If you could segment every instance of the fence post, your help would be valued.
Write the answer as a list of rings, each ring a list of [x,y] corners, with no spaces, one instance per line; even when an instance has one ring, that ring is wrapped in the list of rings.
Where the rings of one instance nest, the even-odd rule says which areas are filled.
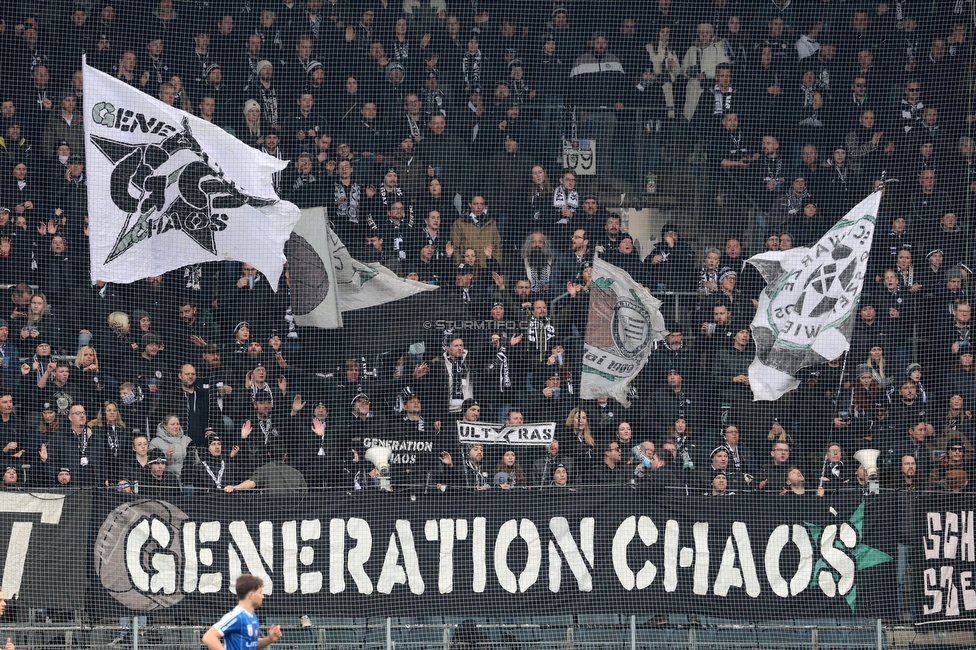
[[[636,650],[636,617],[632,614],[630,617],[630,646],[631,650]]]
[[[885,644],[885,634],[883,626],[883,622],[881,618],[876,619],[877,643],[877,650],[884,650]]]
[[[132,650],[138,650],[139,624],[139,615],[135,615],[131,617],[130,629],[132,637]]]
[[[386,619],[386,646],[387,650],[393,650],[392,629],[392,620],[389,616]]]

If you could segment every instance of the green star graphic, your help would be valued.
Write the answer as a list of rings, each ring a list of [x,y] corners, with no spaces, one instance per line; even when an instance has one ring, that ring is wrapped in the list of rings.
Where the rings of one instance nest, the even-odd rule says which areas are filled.
[[[614,283],[614,279],[610,278],[601,277],[593,280],[592,284],[598,288],[604,290],[608,289]]]
[[[376,277],[379,273],[379,272],[368,267],[361,270],[358,276],[360,287],[370,280]]]
[[[858,542],[851,552],[854,557],[857,571],[864,570],[893,560],[891,556],[878,549],[863,543],[862,538],[862,531],[864,515],[864,504],[862,503],[852,514],[848,522],[856,531]],[[819,541],[823,528],[810,522],[803,522],[812,535],[814,546],[819,546]],[[817,585],[817,577],[821,569],[830,569],[825,560],[821,558],[815,564],[811,581],[811,587]],[[844,597],[852,612],[856,611],[855,605],[857,589],[856,585]],[[847,550],[838,537],[834,543],[835,548],[846,551]],[[838,574],[834,572],[835,579],[839,578]]]

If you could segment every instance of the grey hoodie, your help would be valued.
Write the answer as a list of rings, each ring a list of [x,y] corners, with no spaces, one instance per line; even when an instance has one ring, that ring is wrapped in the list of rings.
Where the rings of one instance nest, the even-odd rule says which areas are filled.
[[[179,435],[173,436],[164,428],[163,424],[158,424],[156,435],[149,443],[149,460],[160,457],[168,458],[167,470],[180,477],[187,454],[187,448],[192,442],[189,436],[185,435],[181,426]],[[176,448],[172,456],[167,456],[166,451],[171,445]]]

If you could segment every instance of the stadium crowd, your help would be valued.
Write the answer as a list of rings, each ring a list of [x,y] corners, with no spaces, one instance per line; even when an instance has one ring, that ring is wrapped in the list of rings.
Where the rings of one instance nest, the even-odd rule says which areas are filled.
[[[912,490],[965,490],[976,454],[972,443],[976,388],[971,319],[968,225],[976,182],[970,125],[975,122],[972,35],[965,3],[709,0],[599,3],[414,0],[399,2],[208,0],[22,2],[0,8],[0,47],[5,61],[0,108],[0,281],[12,286],[0,326],[0,444],[6,459],[3,487],[99,486],[126,491],[194,486],[194,491],[311,486],[358,489],[377,485],[367,449],[390,447],[394,483],[407,489],[631,486],[658,495],[671,488],[718,495],[753,489],[776,495],[860,488],[867,482],[851,457],[859,448],[881,449],[882,486]],[[275,181],[281,195],[302,207],[322,206],[354,257],[440,288],[403,304],[436,327],[418,328],[407,346],[342,329],[326,354],[294,323],[286,269],[278,292],[248,263],[202,263],[126,286],[89,278],[82,56],[101,71],[223,128],[243,141],[291,164]],[[800,388],[774,403],[753,403],[747,369],[754,355],[749,328],[764,281],[746,259],[745,231],[761,233],[768,251],[811,245],[882,180],[887,187],[849,355],[803,372]],[[669,331],[631,387],[631,405],[579,400],[580,358],[595,251],[655,292],[695,294],[695,300],[665,303]],[[668,223],[646,256],[594,192],[614,177],[642,185],[666,146],[705,167],[714,204],[703,214]],[[557,422],[556,441],[544,447],[458,446],[455,420],[511,424]],[[596,182],[580,190],[575,172],[556,163],[568,125],[599,144]],[[693,226],[722,245],[695,251],[684,232]]]

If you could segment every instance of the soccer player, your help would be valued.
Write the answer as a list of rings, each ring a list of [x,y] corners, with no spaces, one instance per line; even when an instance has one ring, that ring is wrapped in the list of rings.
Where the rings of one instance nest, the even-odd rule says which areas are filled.
[[[255,610],[263,604],[263,579],[246,573],[238,578],[235,586],[239,601],[237,606],[229,612],[205,633],[202,640],[209,650],[262,650],[281,638],[282,633],[279,625],[272,625],[267,636],[261,638],[259,632],[259,622]]]

